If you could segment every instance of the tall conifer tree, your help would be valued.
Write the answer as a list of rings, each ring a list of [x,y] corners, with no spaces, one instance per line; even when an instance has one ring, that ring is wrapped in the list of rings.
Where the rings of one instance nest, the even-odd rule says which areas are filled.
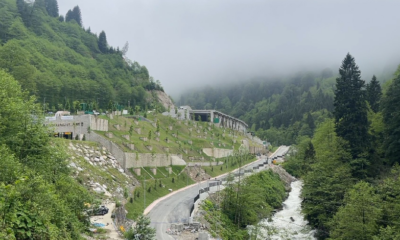
[[[70,10],[68,11],[66,15],[65,20],[67,22],[74,20],[81,26],[82,26],[82,19],[81,12],[79,6],[75,6],[72,11]]]
[[[58,17],[59,15],[59,11],[58,4],[57,0],[45,0],[45,2],[46,10],[49,15],[50,16],[54,17]]]
[[[73,14],[71,10],[67,10],[69,11],[67,12],[65,17],[65,21],[68,22],[72,20],[73,20]]]
[[[375,113],[379,111],[379,107],[380,101],[382,94],[382,92],[380,84],[377,80],[374,74],[370,83],[366,85],[366,98],[371,108]]]
[[[80,6],[75,6],[72,11],[74,19],[81,27],[82,25],[82,20],[81,11],[79,7]]]
[[[108,45],[106,35],[104,31],[102,31],[99,36],[98,45],[99,48],[101,52],[106,53],[108,52]]]
[[[337,79],[334,102],[335,131],[339,137],[341,137],[349,143],[353,159],[358,158],[366,149],[368,145],[368,130],[367,107],[365,99],[365,92],[363,89],[365,86],[365,82],[361,80],[360,71],[353,57],[349,54],[347,54],[339,70],[340,75]],[[354,161],[356,165],[358,163],[362,166],[352,166],[355,168],[365,168],[363,161]]]
[[[386,151],[386,156],[392,163],[396,162],[400,163],[400,110],[400,76],[397,76],[394,80],[387,92],[385,97],[382,102],[382,108],[383,118],[385,125],[386,138],[385,139],[384,144]]]

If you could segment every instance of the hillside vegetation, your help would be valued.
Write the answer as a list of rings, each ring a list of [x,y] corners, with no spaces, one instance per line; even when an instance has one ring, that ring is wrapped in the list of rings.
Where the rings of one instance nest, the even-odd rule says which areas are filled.
[[[44,111],[69,110],[75,111],[80,109],[80,103],[87,103],[92,108],[98,110],[110,110],[116,107],[116,103],[127,106],[129,101],[131,106],[149,107],[158,103],[147,91],[154,90],[163,90],[159,81],[154,81],[146,67],[140,65],[136,62],[132,63],[125,55],[128,50],[128,44],[122,49],[110,47],[104,32],[98,35],[91,32],[90,28],[84,29],[81,21],[82,17],[78,6],[65,17],[59,15],[56,0],[37,0],[32,3],[28,3],[23,0],[1,0],[0,5],[0,68],[7,70],[15,79],[19,81],[23,88],[36,95]]]
[[[400,226],[398,222],[398,216],[400,212],[399,169],[400,158],[399,151],[399,113],[400,104],[399,94],[400,78],[397,71],[393,81],[388,82],[383,93],[380,85],[375,77],[367,84],[359,78],[361,73],[352,56],[348,54],[345,58],[339,71],[340,75],[336,80],[333,117],[325,120],[317,126],[312,138],[304,137],[298,139],[295,154],[288,159],[284,166],[293,175],[304,178],[304,185],[302,194],[303,200],[302,207],[306,218],[313,227],[317,229],[317,239],[399,239]]]
[[[88,191],[74,180],[68,167],[67,155],[59,141],[50,141],[47,130],[43,125],[42,117],[36,114],[41,112],[39,106],[34,103],[35,99],[22,92],[19,84],[8,74],[0,69],[0,199],[0,239],[80,239],[80,234],[89,226],[83,214],[85,207],[84,203],[93,201]]]
[[[113,133],[113,138],[110,140],[118,144],[125,152],[152,153],[164,153],[181,154],[185,160],[189,160],[189,157],[195,156],[202,157],[206,160],[212,160],[202,152],[203,148],[214,148],[237,149],[241,146],[242,140],[247,139],[251,147],[255,145],[251,140],[244,136],[244,134],[230,129],[220,128],[213,124],[206,122],[200,122],[185,120],[179,120],[154,112],[146,114],[147,118],[136,116],[114,116],[112,120],[106,116],[101,116],[109,121],[109,132]],[[126,147],[127,142],[135,145],[134,151]],[[104,132],[97,132],[100,134],[106,137]],[[152,146],[152,150],[148,150],[147,146]],[[125,138],[129,135],[129,140]],[[169,148],[167,152],[165,148]]]
[[[255,132],[260,139],[266,139],[274,145],[291,145],[298,141],[299,136],[306,136],[311,137],[316,126],[332,115],[334,108],[333,102],[336,79],[336,73],[329,69],[325,69],[320,72],[300,72],[283,77],[279,77],[259,78],[238,83],[233,83],[223,86],[208,86],[201,89],[190,91],[180,97],[178,104],[191,106],[195,109],[216,109],[245,121],[251,127],[251,131]],[[387,79],[377,79],[382,81]]]
[[[331,71],[325,70],[320,74],[316,74],[309,72],[301,72],[286,78],[280,78],[256,79],[223,87],[208,87],[182,95],[179,102],[181,105],[186,104],[198,109],[216,109],[241,119],[248,123],[252,131],[256,133],[261,139],[266,139],[274,145],[279,145],[284,144],[289,145],[295,143],[298,136],[304,135],[311,136],[315,126],[329,116],[333,108],[333,92],[335,80]]]

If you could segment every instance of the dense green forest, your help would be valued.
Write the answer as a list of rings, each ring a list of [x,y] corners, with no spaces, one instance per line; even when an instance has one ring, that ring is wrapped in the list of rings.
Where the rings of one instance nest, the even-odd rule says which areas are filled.
[[[383,95],[379,82],[374,78],[367,85],[360,77],[361,73],[352,56],[348,54],[342,63],[336,83],[334,94],[334,109],[332,113],[332,118],[328,118],[318,125],[312,137],[302,136],[298,139],[291,157],[284,163],[284,167],[292,174],[305,180],[302,194],[303,200],[302,206],[305,217],[313,227],[317,229],[317,238],[322,239],[370,239],[379,240],[400,239],[400,225],[398,220],[400,212],[400,165],[400,140],[399,132],[400,126],[400,75],[398,70],[393,80],[388,82]]]
[[[23,0],[0,0],[0,68],[9,72],[22,86],[26,90],[35,95],[46,111],[67,110],[77,110],[80,102],[91,104],[94,109],[110,110],[117,103],[121,105],[139,106],[144,109],[155,103],[148,91],[153,90],[163,90],[159,81],[154,81],[146,67],[130,61],[125,55],[129,47],[128,43],[121,49],[108,46],[106,34],[103,30],[99,35],[91,32],[90,27],[84,30],[80,8],[76,6],[64,16],[59,15],[57,0],[37,0],[32,3],[28,3]]]
[[[302,207],[305,217],[316,231],[316,238],[321,239],[370,239],[379,240],[400,239],[400,225],[398,221],[400,214],[400,103],[400,70],[395,71],[393,79],[388,81],[382,86],[374,75],[368,83],[361,79],[361,72],[352,56],[347,53],[336,77],[330,70],[324,70],[320,74],[298,73],[285,79],[261,79],[220,88],[207,88],[184,95],[180,98],[181,104],[188,104],[196,108],[214,108],[228,113],[245,120],[260,137],[265,138],[275,144],[293,144],[291,155],[283,165],[288,172],[304,181],[302,196]]]
[[[88,191],[71,177],[66,154],[61,143],[49,138],[48,131],[43,125],[41,118],[41,106],[35,104],[36,99],[21,91],[21,87],[16,80],[6,72],[0,70],[0,178],[0,239],[80,239],[80,233],[87,228],[89,223],[83,213],[85,208],[84,203],[94,201]]]
[[[322,122],[328,117],[332,117],[335,83],[336,77],[331,69],[325,69],[318,73],[314,72],[299,72],[286,77],[281,77],[261,78],[239,83],[233,83],[223,87],[214,87],[208,86],[200,90],[193,91],[182,95],[178,102],[180,105],[189,105],[195,109],[216,109],[241,119],[248,123],[251,131],[256,132],[257,136],[270,142],[275,145],[279,145],[284,144],[289,145],[295,143],[299,136],[307,136],[311,137],[316,126]]]

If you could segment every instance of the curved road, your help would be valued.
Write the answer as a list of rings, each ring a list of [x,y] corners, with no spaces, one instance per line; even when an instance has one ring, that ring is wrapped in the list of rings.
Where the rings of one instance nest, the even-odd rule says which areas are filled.
[[[156,229],[156,240],[173,240],[174,238],[165,232],[170,228],[171,223],[189,223],[190,210],[194,203],[193,200],[199,192],[200,189],[208,186],[208,181],[203,181],[203,182],[194,184],[182,189],[176,191],[154,202],[145,210],[145,214],[150,217],[151,221],[150,225]],[[288,151],[289,147],[287,146],[281,146],[268,158],[269,165],[274,157],[283,156]],[[252,169],[254,167],[264,163],[267,159],[262,157],[261,159],[242,167],[242,171],[248,169]],[[224,174],[216,178],[221,179],[228,174]],[[236,172],[239,170],[237,169],[231,172]]]

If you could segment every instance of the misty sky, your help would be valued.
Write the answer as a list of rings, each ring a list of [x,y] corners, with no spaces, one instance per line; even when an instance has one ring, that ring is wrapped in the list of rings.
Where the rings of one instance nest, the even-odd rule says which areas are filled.
[[[183,89],[235,80],[244,80],[260,76],[267,76],[273,73],[287,73],[303,69],[321,69],[327,67],[332,67],[335,73],[346,53],[351,52],[363,73],[363,79],[369,80],[374,72],[379,75],[386,65],[400,64],[400,13],[400,1],[395,0],[271,0],[110,0],[59,0],[60,14],[64,14],[78,4],[81,9],[85,28],[91,27],[92,32],[99,33],[103,30],[107,33],[108,43],[112,46],[121,48],[127,40],[130,45],[128,57],[132,60],[146,66],[153,77],[160,80],[166,92],[176,97]]]

